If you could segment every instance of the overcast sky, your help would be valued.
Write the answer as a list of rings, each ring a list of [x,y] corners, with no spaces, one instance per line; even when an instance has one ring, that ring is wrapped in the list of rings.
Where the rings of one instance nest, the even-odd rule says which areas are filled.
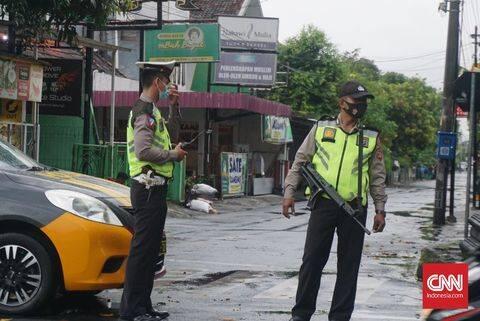
[[[448,21],[448,15],[438,11],[439,0],[297,0],[293,1],[281,0],[261,0],[262,5],[265,16],[280,18],[280,42],[298,33],[305,24],[313,24],[323,30],[341,52],[348,51],[360,48],[362,56],[375,60],[382,71],[394,71],[401,72],[410,76],[418,75],[426,79],[429,84],[437,88],[441,88],[443,84],[444,61]],[[470,43],[469,34],[473,33],[474,24],[479,22],[479,16],[480,0],[465,0],[463,43],[464,50],[460,58],[462,64],[470,65],[472,60],[473,47]]]

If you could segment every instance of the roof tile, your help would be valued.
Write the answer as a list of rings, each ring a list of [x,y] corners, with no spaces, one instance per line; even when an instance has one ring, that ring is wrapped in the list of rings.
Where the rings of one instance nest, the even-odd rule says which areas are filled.
[[[201,8],[201,11],[191,11],[191,19],[210,19],[214,18],[218,15],[238,15],[240,11],[245,0],[196,0],[195,3],[197,6]]]

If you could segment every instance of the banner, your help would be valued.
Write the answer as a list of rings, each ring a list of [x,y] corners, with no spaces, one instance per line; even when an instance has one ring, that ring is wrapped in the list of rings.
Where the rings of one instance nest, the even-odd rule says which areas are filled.
[[[13,100],[32,101],[41,102],[41,94],[43,71],[43,67],[40,65],[29,64],[29,63],[12,60],[0,59],[0,98],[10,99]]]
[[[0,60],[0,98],[12,99],[13,100],[17,99],[17,92],[18,78],[16,68],[16,62],[7,60]]]
[[[221,153],[221,174],[222,196],[228,196],[243,195],[246,193],[247,177],[247,153]]]
[[[257,18],[230,16],[218,17],[221,28],[221,48],[248,50],[255,50],[276,51],[277,49],[278,40],[279,18]]]
[[[164,25],[162,30],[145,30],[145,41],[144,52],[146,61],[170,61],[174,60],[178,62],[188,63],[205,62],[214,62],[219,60],[220,43],[219,36],[219,24],[182,24]]]
[[[215,65],[214,84],[229,84],[249,86],[272,86],[275,82],[277,59],[277,55],[268,53],[227,52],[221,52],[221,61]]]
[[[289,118],[284,117],[280,117],[268,115],[263,115],[263,134],[262,141],[273,144],[283,144],[288,143],[293,141],[292,131]]]
[[[18,125],[14,126],[5,124],[6,123],[22,123],[22,110],[23,102],[19,100],[0,99],[0,139],[2,139],[9,142],[18,148],[21,148],[22,142],[21,137],[22,131],[22,127]]]
[[[30,79],[29,83],[30,87],[29,94],[29,101],[33,101],[40,102],[42,101],[42,96],[43,74],[43,67],[39,65],[31,65],[30,72]]]
[[[41,59],[48,62],[48,66],[44,67],[44,76],[42,97],[42,101],[39,106],[41,114],[76,116],[82,116],[82,96],[83,64],[83,60],[65,59]]]

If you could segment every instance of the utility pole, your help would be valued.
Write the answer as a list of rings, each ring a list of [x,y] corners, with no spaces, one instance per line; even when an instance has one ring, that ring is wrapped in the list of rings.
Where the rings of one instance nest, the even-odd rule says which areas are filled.
[[[478,165],[477,160],[477,156],[478,152],[476,135],[473,135],[474,139],[472,142],[473,148],[472,146],[473,157],[472,161],[473,171],[473,201],[472,203],[475,208],[477,206],[476,195],[478,193],[477,186],[476,181],[477,183],[477,169]],[[474,65],[472,71],[474,72],[477,67],[478,61],[478,50],[480,34],[478,34],[478,26],[475,26],[475,33],[471,36],[474,40]],[[476,113],[469,116],[474,118],[474,120],[471,124],[471,130],[473,133],[477,133],[477,128]]]
[[[93,48],[89,47],[86,47],[85,54],[85,90],[84,113],[84,123],[83,144],[90,144],[90,136],[91,124],[90,120],[91,116],[91,104],[93,101]],[[91,26],[89,24],[86,31],[86,37],[90,39],[94,39],[94,32]]]
[[[454,83],[458,75],[459,30],[459,18],[460,4],[461,0],[449,0],[449,14],[448,33],[446,55],[444,79],[444,86],[442,104],[442,114],[440,124],[440,130],[450,132],[454,130]],[[433,223],[437,225],[445,225],[445,220],[448,175],[449,169],[449,160],[437,159],[437,165],[436,186],[435,195]]]

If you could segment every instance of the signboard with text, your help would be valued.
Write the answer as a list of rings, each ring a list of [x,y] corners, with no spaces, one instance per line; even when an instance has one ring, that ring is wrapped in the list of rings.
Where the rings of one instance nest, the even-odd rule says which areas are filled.
[[[213,24],[180,24],[164,25],[162,30],[145,30],[145,44],[144,48],[145,60],[150,61],[170,61],[174,60],[181,63],[189,63],[214,62],[219,60],[220,44],[219,34],[220,30],[219,24],[211,23]]]
[[[264,53],[232,52],[221,52],[221,62],[216,64],[215,68],[214,83],[219,84],[229,84],[247,86],[272,86],[275,82],[277,59],[276,54]]]
[[[263,122],[262,141],[273,144],[283,144],[288,143],[293,141],[292,131],[289,118],[269,115],[263,115]]]
[[[23,104],[25,103],[20,100],[0,99],[0,139],[2,139],[9,142],[18,148],[21,148],[21,142],[22,126],[10,126],[6,123],[22,123],[22,116]]]
[[[78,116],[82,116],[82,86],[83,64],[82,60],[64,59],[42,59],[50,64],[44,67],[42,101],[39,105],[41,114]]]
[[[246,194],[247,172],[247,153],[221,153],[221,186],[222,196],[237,196]]]
[[[221,48],[226,49],[256,50],[273,51],[277,50],[278,39],[279,18],[256,18],[232,16],[222,16],[217,19],[221,27]]]
[[[43,71],[43,67],[40,65],[29,64],[29,63],[12,60],[0,59],[0,98],[16,100],[41,102],[41,94]]]

